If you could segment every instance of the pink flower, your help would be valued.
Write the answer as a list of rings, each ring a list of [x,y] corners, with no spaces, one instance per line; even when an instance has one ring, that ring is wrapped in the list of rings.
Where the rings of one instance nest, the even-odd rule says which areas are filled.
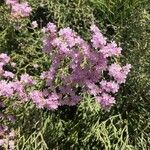
[[[11,66],[14,67],[16,67],[16,63],[12,62],[11,61]]]
[[[97,49],[98,48],[102,48],[105,44],[106,46],[106,39],[96,25],[92,25],[90,28],[92,33],[92,37],[91,41],[93,45],[93,47]]]
[[[115,104],[115,98],[108,94],[104,93],[101,94],[103,95],[96,97],[97,102],[101,104],[99,105],[103,106],[101,107],[107,109],[108,108],[114,104]]]
[[[33,29],[38,27],[37,21],[33,21],[31,24]]]
[[[102,47],[100,51],[104,56],[106,59],[106,57],[115,56],[119,56],[121,54],[122,48],[121,47],[117,47],[117,44],[114,42],[110,43],[106,44],[108,45]]]
[[[7,54],[1,53],[0,56],[0,62],[5,64],[9,63],[10,59],[10,58]]]
[[[4,77],[9,78],[13,78],[14,76],[14,74],[13,73],[9,71],[5,71],[3,75]]]
[[[8,82],[8,84],[5,80],[1,80],[0,83],[0,96],[4,96],[9,97],[13,96],[14,92],[13,87],[11,82]]]
[[[12,82],[11,85],[14,91],[14,95],[17,96],[19,96],[17,97],[23,101],[28,101],[28,97],[26,92],[25,91],[24,85],[19,81],[15,81],[17,82]]]
[[[57,29],[56,25],[50,22],[49,22],[46,27],[43,27],[42,32],[44,33],[48,33],[55,34],[57,30]]]
[[[110,92],[114,93],[118,92],[119,88],[119,86],[116,82],[112,81],[107,82],[106,80],[102,80],[100,83],[102,90],[107,91],[105,92]]]
[[[99,102],[103,108],[107,108],[116,102],[113,96],[110,96],[119,91],[119,84],[124,83],[128,74],[130,70],[130,65],[122,66],[115,64],[107,65],[111,63],[108,57],[119,56],[121,53],[122,49],[114,42],[109,43],[103,35],[97,26],[93,25],[91,27],[92,36],[91,39],[91,43],[86,42],[86,41],[77,35],[78,34],[69,27],[61,29],[57,32],[56,26],[52,23],[48,23],[46,27],[42,28],[45,35],[43,41],[43,51],[47,53],[51,58],[52,61],[51,66],[48,71],[43,72],[41,75],[41,79],[45,81],[45,85],[51,93],[55,93],[57,91],[56,95],[59,95],[59,102],[53,99],[49,93],[45,95],[43,92],[41,92],[44,105],[44,108],[46,104],[49,108],[49,109],[58,107],[59,103],[62,105],[75,105],[79,103],[81,99],[80,94],[84,92],[87,92],[93,96],[98,99]],[[107,80],[111,80],[106,82],[105,77],[107,77]],[[58,83],[56,82],[58,78]]]
[[[129,73],[131,66],[132,65],[128,64],[127,65],[122,67],[118,64],[114,64],[116,63],[112,64],[111,64],[108,69],[109,71],[109,75],[113,77],[114,77],[115,80],[119,83],[125,83],[126,78],[128,73]]]
[[[43,93],[37,90],[31,92],[30,91],[29,96],[36,105],[38,108],[44,108],[46,104],[46,102],[43,96]]]
[[[66,28],[60,29],[59,34],[60,37],[64,39],[67,44],[70,48],[74,46],[75,46],[76,42],[76,34],[73,30],[68,27]]]
[[[27,74],[22,74],[21,77],[20,81],[25,84],[28,85],[32,85],[36,83],[33,79],[32,77]]]
[[[29,6],[27,2],[23,2],[25,3],[16,3],[13,5],[12,6],[12,11],[11,12],[12,16],[17,18],[20,17],[28,17],[30,14],[32,10],[30,6]]]
[[[95,96],[102,92],[102,90],[96,85],[92,82],[92,83],[88,81],[87,80],[86,84],[88,88],[89,93]]]
[[[59,98],[57,94],[55,93],[53,93],[53,94],[49,96],[46,100],[46,102],[45,107],[51,110],[57,109],[60,104],[59,104],[58,100]]]
[[[12,5],[17,3],[19,1],[17,0],[6,0],[6,4],[8,5]]]
[[[127,65],[123,66],[123,71],[126,76],[130,71],[132,67],[131,64],[125,64]]]
[[[51,51],[53,47],[52,42],[53,38],[51,36],[47,36],[43,38],[43,52],[49,54]]]

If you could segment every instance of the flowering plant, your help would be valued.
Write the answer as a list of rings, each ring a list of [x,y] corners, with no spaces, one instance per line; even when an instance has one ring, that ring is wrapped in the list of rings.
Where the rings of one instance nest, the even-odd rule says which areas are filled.
[[[111,106],[115,104],[115,95],[119,90],[120,85],[124,83],[131,68],[130,63],[123,66],[117,61],[121,54],[122,48],[117,45],[115,41],[110,41],[106,38],[95,24],[92,24],[90,28],[91,36],[89,41],[85,40],[69,27],[60,29],[58,30],[55,24],[50,22],[42,29],[43,37],[43,51],[50,59],[51,64],[49,69],[41,73],[38,79],[41,83],[40,88],[36,85],[37,81],[34,80],[34,77],[26,73],[19,75],[12,71],[16,65],[7,54],[3,53],[0,54],[0,107],[1,110],[0,115],[1,120],[0,123],[0,146],[7,147],[10,149],[14,149],[14,132],[6,126],[15,122],[16,118],[13,114],[13,110],[18,103],[25,103],[29,101],[33,102],[38,108],[52,110],[58,109],[59,107],[64,105],[73,106],[78,104],[82,101],[84,92],[88,94],[96,100],[96,101],[103,109],[108,110]],[[27,2],[21,2],[17,0],[6,0],[6,3],[11,10],[12,22],[16,19],[20,20],[22,18],[29,16],[32,10]],[[36,20],[31,23],[32,32],[37,32],[39,26]],[[34,63],[33,67],[38,69],[38,65]]]
[[[0,103],[0,127],[0,146],[5,146],[6,148],[9,147],[9,149],[14,149],[14,140],[13,142],[14,136],[10,135],[12,132],[8,127],[7,125],[12,124],[14,124],[16,120],[16,116],[14,116],[13,111],[20,103],[28,101],[28,97],[27,90],[31,85],[35,84],[35,82],[32,78],[32,77],[27,74],[22,74],[20,77],[20,79],[17,78],[16,74],[11,71],[8,71],[8,68],[12,69],[12,71],[16,64],[13,61],[12,63],[10,57],[6,54],[5,53],[1,53],[0,56],[0,98],[1,96]]]
[[[43,51],[50,56],[52,62],[49,70],[42,73],[40,78],[45,82],[45,86],[42,91],[35,90],[29,93],[30,97],[36,105],[40,108],[56,109],[60,106],[64,105],[68,105],[70,106],[78,104],[82,99],[82,93],[86,92],[95,97],[96,101],[103,107],[101,108],[107,109],[115,103],[115,99],[113,95],[118,92],[120,84],[124,83],[132,65],[128,64],[122,67],[117,63],[112,63],[108,60],[113,57],[120,57],[122,49],[114,42],[108,42],[96,25],[91,25],[91,41],[87,42],[79,36],[69,27],[61,29],[58,32],[56,25],[52,23],[48,23],[47,26],[42,29],[44,33],[43,46]]]

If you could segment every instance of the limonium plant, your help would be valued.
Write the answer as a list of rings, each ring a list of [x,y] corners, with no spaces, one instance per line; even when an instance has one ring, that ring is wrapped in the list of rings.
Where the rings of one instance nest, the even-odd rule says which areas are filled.
[[[0,123],[0,148],[2,147],[8,149],[15,149],[14,142],[15,135],[14,131],[9,129],[7,125],[8,122],[15,123],[15,116],[7,110],[10,104],[13,108],[18,103],[25,103],[29,101],[33,102],[38,108],[43,109],[54,110],[65,105],[72,106],[79,104],[83,99],[83,94],[89,94],[99,104],[102,109],[107,110],[116,103],[115,95],[119,90],[120,85],[124,83],[131,68],[131,64],[122,65],[117,61],[121,54],[122,48],[117,45],[115,41],[110,41],[106,38],[95,24],[92,24],[90,28],[91,35],[89,41],[85,40],[69,27],[63,28],[58,30],[57,26],[53,23],[49,22],[42,30],[43,34],[43,51],[50,59],[51,64],[49,69],[41,73],[39,80],[43,83],[40,89],[36,89],[35,85],[37,81],[33,77],[26,73],[19,76],[7,68],[15,68],[16,65],[7,54],[3,53],[0,54],[0,110],[1,110],[0,115],[1,120]],[[17,19],[27,17],[31,14],[32,9],[27,2],[20,2],[16,0],[6,0],[6,4],[11,10],[11,17]],[[31,28],[38,28],[38,24],[35,19],[31,24]],[[32,67],[37,67],[36,65]]]
[[[107,109],[111,107],[115,103],[115,99],[114,94],[118,92],[120,84],[125,83],[128,72],[129,73],[131,66],[129,63],[124,66],[119,65],[121,64],[115,62],[113,63],[110,62],[110,58],[119,57],[121,54],[122,48],[117,46],[117,45],[114,41],[110,42],[103,35],[97,26],[93,24],[90,28],[91,32],[91,38],[90,43],[86,41],[70,28],[69,27],[58,30],[55,24],[49,23],[41,30],[44,32],[43,45],[43,52],[50,56],[52,61],[51,66],[48,71],[43,72],[41,75],[41,80],[45,81],[45,88],[41,91],[36,90],[29,93],[30,97],[35,104],[40,108],[47,108],[51,110],[56,109],[60,106],[65,105],[73,106],[78,104],[82,99],[82,94],[87,93],[91,95],[99,103],[102,108]]]
[[[18,79],[17,76],[13,72],[9,71],[5,68],[8,68],[6,67],[13,68],[15,67],[15,63],[11,61],[10,57],[6,54],[2,53],[0,55],[0,98],[1,96],[0,103],[0,111],[1,109],[0,116],[0,146],[1,146],[7,149],[14,149],[15,147],[14,139],[15,135],[14,131],[11,130],[13,129],[9,129],[8,124],[14,124],[16,120],[16,118],[12,113],[14,108],[19,105],[21,108],[20,102],[23,103],[29,100],[27,91],[25,90],[37,82],[34,81],[33,78],[27,74],[22,74]]]

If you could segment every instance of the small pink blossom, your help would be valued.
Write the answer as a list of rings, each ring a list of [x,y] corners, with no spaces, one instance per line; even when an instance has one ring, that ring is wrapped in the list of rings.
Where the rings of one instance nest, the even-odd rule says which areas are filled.
[[[38,108],[44,108],[46,103],[45,98],[44,100],[43,93],[40,91],[36,90],[31,92],[30,91],[29,96],[36,105]]]
[[[122,48],[121,47],[117,47],[117,45],[114,41],[110,43],[109,43],[105,46],[102,47],[100,51],[104,56],[105,57],[118,56],[121,54]]]
[[[97,49],[97,48],[101,48],[106,45],[106,39],[103,35],[99,29],[96,25],[92,25],[90,29],[91,29],[92,35],[92,39],[91,40],[93,47]]]
[[[5,80],[1,80],[0,83],[0,96],[4,96],[9,97],[13,96],[14,92],[13,87],[11,82],[6,82]]]
[[[37,21],[33,21],[31,24],[33,29],[38,27]]]
[[[25,84],[28,85],[32,85],[36,83],[35,79],[34,81],[32,77],[27,74],[22,74],[21,77],[20,81]]]
[[[128,64],[127,65],[122,67],[118,64],[114,63],[115,64],[111,64],[108,68],[110,77],[111,76],[114,77],[115,80],[119,83],[125,83],[127,75],[129,72],[131,68],[131,66],[132,65]]]
[[[108,94],[104,93],[103,92],[101,96],[97,96],[96,98],[97,102],[101,104],[102,108],[105,108],[106,109],[110,107],[114,104],[115,104],[115,98]]]
[[[53,95],[49,96],[46,100],[46,102],[45,107],[51,110],[57,109],[60,104],[59,104],[58,100],[58,96]]]
[[[0,56],[0,62],[5,64],[9,63],[10,59],[10,58],[7,54],[1,53]]]
[[[119,88],[119,84],[115,83],[117,82],[111,81],[107,82],[106,80],[102,80],[100,83],[102,90],[103,90],[109,93],[110,92],[114,93],[118,92]]]
[[[8,5],[12,5],[17,3],[19,1],[17,0],[6,0],[6,4]]]
[[[14,67],[16,67],[16,63],[12,62],[11,61],[11,66]]]
[[[9,71],[5,71],[3,75],[4,77],[9,78],[14,78],[14,74],[13,73]]]

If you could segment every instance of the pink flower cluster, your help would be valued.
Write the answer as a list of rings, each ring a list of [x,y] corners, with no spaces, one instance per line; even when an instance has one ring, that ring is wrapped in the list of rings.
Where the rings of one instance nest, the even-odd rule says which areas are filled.
[[[27,74],[22,74],[19,80],[15,78],[15,74],[9,71],[3,70],[4,66],[10,62],[10,58],[5,54],[0,54],[0,96],[8,98],[14,97],[14,96],[21,100],[26,101],[30,99],[35,103],[37,107],[42,108],[46,108],[52,110],[56,109],[60,106],[64,105],[68,105],[70,106],[78,104],[82,99],[82,94],[86,92],[93,96],[100,105],[105,109],[106,109],[113,105],[115,102],[114,94],[118,92],[120,84],[125,83],[128,74],[131,68],[130,64],[125,65],[123,67],[116,63],[109,63],[110,57],[118,57],[121,53],[121,48],[117,46],[116,42],[108,42],[106,38],[102,34],[98,28],[94,25],[91,26],[91,42],[87,42],[79,36],[71,29],[69,27],[61,29],[58,31],[56,26],[52,23],[48,23],[47,26],[42,29],[44,33],[43,46],[43,51],[47,53],[51,58],[52,61],[51,66],[48,71],[43,72],[40,77],[45,84],[41,91],[35,90],[28,92],[27,93],[26,88],[31,87],[37,83],[33,80],[33,77]],[[14,63],[10,63],[14,66]]]
[[[24,17],[28,17],[30,14],[32,10],[32,8],[27,4],[29,3],[25,2],[19,3],[18,0],[6,0],[6,4],[10,6],[11,6],[11,15],[16,18]]]
[[[118,47],[115,42],[108,42],[96,25],[91,25],[91,42],[87,42],[79,36],[69,27],[61,29],[58,32],[56,25],[52,23],[48,23],[47,26],[42,29],[44,33],[43,46],[43,51],[48,54],[52,58],[52,63],[50,69],[46,71],[41,74],[41,79],[46,82],[45,88],[41,91],[34,91],[30,92],[30,97],[37,106],[41,108],[55,109],[62,105],[76,105],[81,101],[83,92],[87,92],[95,97],[96,101],[105,109],[110,107],[115,103],[115,99],[113,95],[118,92],[120,84],[125,82],[127,76],[131,67],[130,63],[122,67],[118,64],[115,63],[110,65],[109,58],[112,57],[118,57],[121,53],[121,47]],[[107,80],[104,75],[104,72],[107,73]]]
[[[37,90],[34,91],[29,94],[31,99],[32,99],[35,104],[40,108],[44,108],[44,107],[48,109],[57,109],[59,104],[58,102],[58,98],[57,94],[54,93],[48,96],[46,93],[43,93]],[[44,96],[46,97],[48,98],[44,98]]]
[[[27,100],[28,98],[26,97],[28,97],[26,92],[25,91],[25,87],[28,86],[34,85],[36,83],[33,79],[33,77],[32,77],[27,74],[22,74],[20,78],[20,80],[19,80],[15,78],[15,74],[9,71],[7,71],[3,68],[10,63],[10,58],[7,54],[1,53],[0,56],[0,79],[1,77],[0,84],[0,96],[4,96],[9,98],[9,97],[11,98],[13,96],[19,96],[19,98],[23,100]],[[12,66],[13,67],[15,63],[12,62],[11,64]]]
[[[1,96],[0,103],[0,150],[4,145],[8,145],[6,146],[10,148],[8,149],[11,150],[15,149],[14,144],[13,138],[12,136],[12,132],[9,133],[9,129],[5,123],[9,122],[10,123],[15,123],[16,119],[12,112],[9,114],[7,107],[10,107],[14,105],[14,101],[10,101],[10,99],[15,98],[16,98],[15,103],[17,100],[23,102],[29,100],[28,95],[28,93],[26,89],[36,83],[33,79],[33,77],[32,77],[27,74],[22,74],[19,80],[17,78],[14,73],[11,72],[6,70],[7,66],[9,66],[13,68],[16,64],[13,62],[11,62],[10,58],[7,54],[1,53],[0,56],[0,98]],[[8,104],[9,102],[9,106]]]
[[[33,80],[33,77],[27,74],[26,73],[21,75],[20,80],[17,79],[14,73],[4,70],[5,66],[11,64],[12,67],[16,64],[12,62],[10,64],[10,58],[7,54],[1,53],[0,56],[0,96],[10,98],[13,96],[17,96],[20,99],[24,101],[28,100],[28,95],[25,89],[27,89],[25,88],[33,85],[37,83],[35,82],[37,81]]]

